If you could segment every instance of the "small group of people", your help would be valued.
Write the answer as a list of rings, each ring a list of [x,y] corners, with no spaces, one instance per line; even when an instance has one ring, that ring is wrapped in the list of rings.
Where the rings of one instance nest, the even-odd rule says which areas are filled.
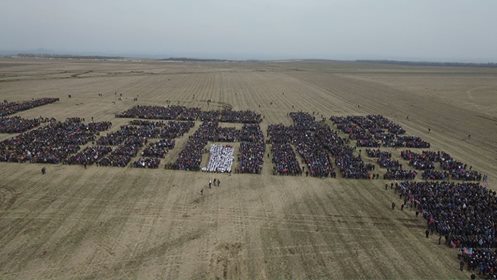
[[[5,99],[4,102],[0,103],[0,117],[1,117],[17,113],[18,112],[23,111],[34,108],[35,107],[41,106],[59,101],[59,98],[41,98],[37,99],[33,99],[28,101],[13,102],[9,102]]]

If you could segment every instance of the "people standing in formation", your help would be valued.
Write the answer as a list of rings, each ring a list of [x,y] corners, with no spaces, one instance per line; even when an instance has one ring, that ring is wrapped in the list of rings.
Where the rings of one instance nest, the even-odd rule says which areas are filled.
[[[497,220],[497,192],[482,186],[478,183],[464,182],[459,183],[426,181],[427,182],[409,182],[405,181],[395,185],[395,189],[403,200],[405,205],[416,210],[416,213],[420,213],[427,222],[426,236],[433,234],[438,234],[440,243],[443,237],[447,246],[461,249],[460,257],[463,262],[460,267],[467,265],[469,271],[478,271],[482,276],[493,279],[497,276],[497,255],[495,249],[497,245],[495,220]]]
[[[405,135],[405,130],[399,125],[380,115],[369,115],[365,116],[334,116],[330,118],[337,126],[341,130],[349,135],[350,139],[356,141],[358,147],[378,147],[382,146],[387,147],[427,148],[429,148],[430,144],[418,137]]]
[[[39,99],[35,99],[27,101],[13,102],[7,102],[5,99],[3,103],[0,103],[0,117],[1,117],[17,113],[18,112],[23,111],[37,107],[52,103],[59,101],[59,98],[41,98]]]
[[[40,123],[50,121],[46,118],[25,119],[18,116],[12,117],[0,117],[0,133],[21,133],[36,127],[40,125]]]
[[[21,134],[9,139],[0,142],[0,161],[13,162],[54,163],[52,164],[61,163],[72,154],[79,150],[79,146],[95,140],[97,134],[103,130],[108,129],[110,122],[93,123],[92,125],[83,123],[84,119],[76,118],[70,118],[63,122],[51,120],[44,126]]]
[[[234,160],[234,147],[227,145],[221,145],[213,144],[210,149],[209,161],[207,167],[202,168],[202,171],[213,172],[231,172],[232,164]]]
[[[183,120],[194,121],[198,119],[202,121],[216,121],[236,123],[260,123],[262,119],[261,115],[252,111],[235,111],[228,109],[213,111],[200,111],[200,108],[190,108],[183,106],[151,106],[137,105],[124,112],[117,114],[116,117],[127,118],[155,119],[172,120]]]

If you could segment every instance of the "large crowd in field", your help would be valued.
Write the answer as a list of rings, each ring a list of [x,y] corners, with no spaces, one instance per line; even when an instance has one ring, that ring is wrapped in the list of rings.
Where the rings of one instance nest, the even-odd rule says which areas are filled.
[[[4,148],[0,160],[7,161],[17,161],[46,162],[88,165],[95,164],[103,166],[126,166],[139,152],[141,157],[130,166],[156,168],[167,152],[174,147],[174,139],[183,135],[193,127],[195,120],[201,120],[202,124],[188,139],[175,162],[165,168],[188,170],[200,170],[202,155],[207,152],[205,148],[208,142],[240,142],[239,165],[233,169],[237,173],[261,173],[266,151],[264,136],[259,126],[263,116],[253,111],[234,111],[230,109],[203,111],[196,107],[139,105],[115,116],[127,118],[137,118],[115,131],[97,138],[99,132],[110,128],[109,122],[83,124],[78,118],[66,121],[64,125],[55,121],[41,118],[29,120],[18,117],[0,117],[0,133],[29,131],[2,143]],[[333,116],[329,119],[336,125],[338,131],[333,130],[324,119],[316,120],[315,113],[292,112],[287,115],[293,120],[293,125],[273,124],[268,125],[268,141],[271,145],[268,155],[273,163],[273,174],[286,175],[303,175],[317,177],[336,177],[338,171],[343,178],[356,179],[379,178],[379,174],[371,174],[376,165],[363,162],[360,147],[367,147],[366,152],[382,168],[387,169],[382,178],[389,180],[411,180],[416,178],[418,171],[422,171],[421,178],[428,180],[449,180],[478,181],[482,178],[481,174],[444,152],[403,150],[400,155],[414,170],[405,170],[400,162],[392,158],[390,152],[380,151],[379,147],[429,148],[430,144],[415,136],[408,136],[401,126],[380,115],[354,116]],[[58,99],[39,99],[28,102],[6,103],[2,105],[12,112],[56,101]],[[242,128],[220,126],[221,122],[244,123]],[[77,153],[80,146],[90,142],[94,144]],[[346,134],[345,138],[340,137],[338,130]],[[69,132],[62,137],[60,130]],[[41,122],[49,123],[39,128]],[[166,122],[151,119],[170,120]],[[44,146],[40,142],[49,143]],[[15,148],[14,143],[20,143]]]
[[[445,244],[454,248],[461,248],[461,271],[465,264],[469,270],[477,272],[482,276],[494,279],[497,275],[497,264],[496,255],[497,239],[495,222],[497,218],[497,193],[477,183],[463,182],[462,183],[429,181],[425,182],[410,182],[404,181],[394,187],[403,200],[403,204],[416,210],[416,214],[421,213],[427,224],[426,236],[433,234],[439,235],[439,245],[443,239]]]
[[[418,137],[405,135],[405,130],[399,125],[380,115],[368,115],[366,116],[333,116],[330,118],[340,130],[349,135],[349,138],[356,141],[357,147],[378,147],[382,146],[387,147],[427,148],[429,148],[430,144]]]
[[[0,133],[21,133],[39,126],[43,122],[49,121],[49,119],[41,118],[28,119],[22,118],[18,116],[12,117],[4,117],[0,118]]]
[[[52,103],[59,101],[59,98],[38,98],[40,99],[35,99],[27,101],[13,102],[9,102],[5,100],[3,101],[5,102],[0,103],[0,117],[1,117],[17,113],[18,112],[23,111],[37,107]]]
[[[79,146],[95,140],[97,134],[109,128],[111,124],[108,122],[93,123],[93,125],[85,124],[82,119],[76,118],[70,118],[63,122],[52,120],[46,125],[37,129],[21,134],[13,138],[0,142],[0,161],[15,162],[52,163],[60,163],[70,155],[78,151],[80,147]]]
[[[234,123],[258,123],[262,121],[262,116],[255,112],[247,110],[245,111],[235,111],[228,109],[209,111],[201,111],[200,108],[195,107],[191,108],[183,106],[164,106],[142,105],[137,105],[122,113],[116,114],[116,117],[125,118],[157,119],[168,120],[184,120],[193,121],[199,119],[202,121],[216,121]]]
[[[239,166],[236,171],[240,173],[245,173],[260,174],[261,172],[264,160],[265,146],[264,137],[259,125],[257,124],[244,124],[240,133],[240,153],[238,158],[239,162]]]
[[[223,145],[213,144],[210,149],[209,160],[207,166],[202,168],[202,171],[213,172],[219,172],[224,173],[226,172],[231,173],[232,165],[234,161],[234,147],[230,145]]]

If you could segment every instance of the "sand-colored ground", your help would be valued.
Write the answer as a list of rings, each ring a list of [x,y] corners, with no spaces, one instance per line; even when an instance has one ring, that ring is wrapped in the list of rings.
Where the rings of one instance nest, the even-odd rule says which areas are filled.
[[[262,175],[213,175],[197,172],[90,167],[46,165],[48,174],[44,176],[39,172],[43,165],[0,163],[0,279],[345,279],[369,278],[424,279],[468,278],[467,274],[458,270],[457,251],[438,244],[438,238],[424,238],[424,221],[408,209],[404,211],[389,209],[392,201],[400,202],[391,190],[384,190],[384,180],[373,181],[273,176],[271,162],[266,159]],[[497,69],[481,68],[408,67],[365,64],[320,62],[264,63],[192,63],[114,62],[52,60],[24,60],[2,59],[0,63],[0,97],[9,101],[45,97],[61,97],[60,102],[32,109],[18,114],[27,117],[41,116],[62,119],[74,116],[112,121],[114,130],[129,120],[114,118],[114,114],[137,104],[177,104],[211,109],[230,105],[235,109],[250,109],[264,114],[263,131],[272,123],[290,123],[288,112],[301,110],[328,117],[334,114],[382,114],[401,124],[410,133],[427,139],[435,150],[444,150],[490,177],[491,188],[497,180]],[[189,134],[179,140],[164,162],[173,161]],[[206,190],[201,197],[200,190],[213,177],[221,178],[221,186]],[[13,136],[0,133],[0,140]]]

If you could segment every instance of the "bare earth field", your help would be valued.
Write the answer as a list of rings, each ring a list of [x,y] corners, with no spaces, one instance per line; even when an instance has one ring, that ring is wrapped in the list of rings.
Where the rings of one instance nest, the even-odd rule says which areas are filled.
[[[393,191],[384,189],[385,180],[352,180],[273,176],[271,160],[266,158],[262,175],[235,174],[225,175],[158,169],[152,170],[90,166],[87,170],[80,166],[0,163],[0,279],[360,279],[469,279],[469,274],[459,271],[457,250],[438,244],[438,238],[424,236],[426,222],[409,209],[391,211],[390,204],[394,201],[400,206],[400,201]],[[419,136],[432,144],[431,150],[443,150],[488,176],[490,187],[495,189],[497,180],[497,69],[402,66],[330,62],[232,63],[189,63],[0,59],[0,100],[16,101],[45,97],[59,97],[61,101],[15,114],[24,117],[53,117],[60,120],[70,117],[112,121],[114,130],[130,120],[117,119],[113,116],[137,104],[194,106],[209,109],[230,105],[236,110],[253,110],[263,114],[262,130],[266,133],[267,124],[292,122],[287,113],[294,111],[316,112],[319,116],[381,114],[402,125],[409,134]],[[187,138],[199,126],[197,121],[196,127],[177,141],[177,145],[166,157],[166,162],[174,161]],[[199,192],[213,176],[221,179],[221,186]],[[10,138],[13,134],[0,134],[0,140]],[[47,167],[47,175],[41,175],[40,168]]]

